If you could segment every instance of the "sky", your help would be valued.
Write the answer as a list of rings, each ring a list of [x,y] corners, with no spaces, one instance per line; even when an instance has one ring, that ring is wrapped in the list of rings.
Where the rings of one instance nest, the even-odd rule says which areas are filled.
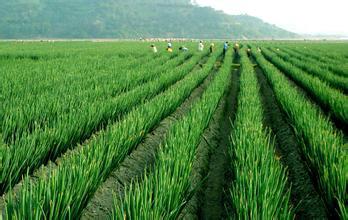
[[[348,36],[348,0],[196,0],[197,3],[202,6],[210,6],[218,10],[222,10],[226,13],[235,15],[240,14],[246,14],[260,18],[266,22],[276,25],[287,30],[302,34],[338,34]]]

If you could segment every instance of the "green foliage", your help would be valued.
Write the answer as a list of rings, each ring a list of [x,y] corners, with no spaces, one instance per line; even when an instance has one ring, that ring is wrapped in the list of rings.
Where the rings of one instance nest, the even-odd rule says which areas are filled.
[[[228,53],[224,62],[219,72],[202,96],[200,100],[193,104],[188,114],[181,119],[171,127],[165,139],[158,152],[156,163],[149,172],[144,174],[144,179],[135,180],[126,190],[124,198],[115,198],[115,208],[113,214],[113,219],[177,219],[183,208],[189,200],[191,195],[190,188],[190,177],[192,173],[192,165],[195,158],[196,148],[206,127],[207,127],[211,118],[214,113],[216,108],[228,85],[231,71],[231,53]]]
[[[235,178],[230,189],[230,194],[232,202],[236,215],[233,219],[293,219],[294,217],[290,203],[290,193],[287,187],[287,179],[285,170],[276,158],[274,143],[270,140],[270,136],[263,124],[263,113],[258,83],[254,69],[244,50],[241,50],[241,66],[240,93],[238,97],[238,109],[236,115],[236,119],[231,137],[231,141],[230,152],[232,160],[231,165]]]
[[[345,204],[347,200],[347,175],[348,161],[347,154],[344,148],[343,138],[317,107],[308,100],[295,88],[289,83],[284,75],[280,73],[278,69],[267,61],[260,53],[254,51],[253,55],[264,72],[270,83],[274,91],[277,98],[294,125],[297,136],[302,143],[302,151],[312,172],[317,178],[318,184],[330,210],[335,210],[342,216],[347,216],[347,212]],[[301,73],[298,77],[303,76]]]
[[[301,69],[285,61],[278,57],[273,53],[268,50],[264,49],[262,51],[263,55],[275,65],[292,79],[300,85],[307,91],[312,95],[327,109],[337,118],[343,122],[344,124],[348,125],[348,96],[342,93],[338,90],[331,87],[325,82],[321,81],[319,78],[311,76],[305,72]]]
[[[268,46],[276,46],[282,48],[282,51],[289,53],[293,57],[295,57],[307,62],[315,62],[317,66],[326,71],[330,71],[342,77],[348,77],[348,70],[347,57],[348,45],[344,42],[333,42],[325,43],[318,41],[320,42],[307,42],[303,43],[297,42],[284,42],[277,43],[273,42],[272,45],[267,43]]]
[[[316,65],[325,71],[330,71],[341,77],[348,77],[348,69],[347,60],[341,60],[339,59],[335,60],[331,60],[327,58],[325,58],[325,53],[321,53],[317,51],[303,52],[302,50],[298,51],[292,50],[295,48],[283,48],[283,50],[292,56],[309,62],[316,62]]]
[[[348,78],[342,77],[343,76],[338,76],[335,74],[327,70],[322,68],[317,63],[319,62],[303,61],[303,56],[298,56],[298,58],[296,58],[289,54],[282,51],[278,50],[271,49],[272,52],[274,52],[280,57],[286,61],[287,61],[309,73],[319,78],[325,82],[326,82],[332,87],[338,89],[342,91],[346,94],[348,94]]]
[[[63,111],[55,107],[48,110],[51,115],[46,116],[42,122],[42,126],[38,125],[42,116],[43,112],[32,107],[32,114],[27,115],[27,120],[14,114],[9,123],[21,123],[17,129],[32,130],[24,124],[33,120],[36,124],[33,132],[26,135],[13,143],[9,149],[3,162],[8,165],[2,170],[1,187],[2,191],[7,190],[11,183],[16,183],[27,170],[31,171],[36,169],[48,160],[53,160],[73,146],[84,141],[97,131],[116,121],[136,106],[141,103],[155,96],[183,77],[185,73],[191,69],[193,65],[199,61],[200,56],[196,56],[190,60],[184,66],[177,68],[183,73],[175,75],[167,75],[172,72],[172,68],[177,67],[178,63],[183,62],[183,59],[190,54],[183,54],[183,55],[166,63],[166,65],[161,65],[160,60],[154,60],[161,69],[155,68],[151,72],[145,76],[141,74],[132,75],[132,73],[128,73],[127,78],[119,77],[119,85],[116,86],[109,99],[100,98],[95,102],[88,102],[78,106],[70,106],[69,110],[66,105]],[[38,107],[44,109],[45,103],[41,101]],[[98,96],[90,94],[91,99],[96,99]],[[46,100],[52,100],[52,97],[48,96]],[[65,106],[60,103],[55,103],[59,106]],[[128,93],[123,86],[127,86]],[[145,69],[150,69],[153,64]],[[143,71],[146,66],[142,66]],[[75,100],[79,97],[73,97]],[[59,118],[54,117],[59,115]],[[5,126],[10,126],[6,123]]]
[[[145,136],[145,135],[165,117],[175,110],[208,75],[215,62],[212,56],[209,62],[201,69],[188,74],[192,69],[196,62],[189,62],[181,67],[170,70],[155,80],[147,84],[134,95],[146,96],[153,93],[158,95],[135,108],[131,111],[119,122],[111,125],[80,147],[66,154],[60,161],[59,165],[53,169],[49,170],[37,181],[27,177],[19,193],[14,198],[9,194],[6,206],[6,214],[9,219],[14,218],[44,218],[55,219],[78,218],[90,198],[98,187],[105,179],[123,160]],[[173,86],[169,87],[172,83],[176,83]],[[128,97],[130,102],[132,97]],[[127,103],[127,98],[123,100]]]
[[[208,58],[206,53],[196,53],[197,43],[180,42],[191,50],[182,54],[177,49],[179,43],[174,42],[174,53],[165,52],[166,43],[155,43],[160,52],[153,54],[148,43],[124,42],[111,43],[89,42],[57,42],[53,43],[39,42],[0,42],[0,191],[6,203],[0,202],[0,209],[8,219],[78,219],[94,193],[113,170],[117,169],[127,155],[166,117],[176,110],[192,92],[208,76],[216,62],[216,58],[222,51],[222,43],[217,46],[216,52]],[[335,60],[329,58],[322,65],[334,66],[344,62],[346,44],[330,43],[326,44],[282,42],[257,42],[260,47],[279,47],[281,52],[265,50],[261,54],[253,50],[253,55],[267,78],[282,109],[286,112],[300,143],[300,151],[327,206],[329,214],[336,212],[343,219],[347,219],[347,184],[348,162],[345,141],[339,131],[321,109],[327,103],[333,113],[346,112],[346,95],[325,83],[331,76],[331,84],[340,84],[333,79],[346,79],[341,74],[314,77],[314,67],[311,75],[303,70],[306,66],[299,68],[290,63],[295,60],[298,65],[303,65],[298,60],[287,55],[311,53],[318,57],[325,48],[332,48],[325,57],[341,57]],[[236,176],[228,191],[235,211],[234,219],[292,219],[294,211],[290,203],[287,174],[279,162],[279,157],[275,152],[273,142],[263,124],[263,113],[257,81],[254,70],[244,51],[241,50],[241,74],[236,119],[231,136],[231,169]],[[117,194],[113,218],[134,217],[173,218],[178,216],[192,194],[191,175],[197,144],[229,82],[231,59],[226,59],[218,73],[213,75],[210,84],[185,115],[170,123],[167,135],[163,140],[155,165],[147,170],[143,177],[126,186],[126,197]],[[309,91],[319,100],[309,100],[295,84]],[[296,46],[308,48],[305,53],[292,52]],[[305,58],[306,65],[315,65],[313,58]],[[294,79],[295,83],[290,82],[284,74]],[[229,50],[227,57],[232,58]],[[201,60],[206,58],[204,65]]]

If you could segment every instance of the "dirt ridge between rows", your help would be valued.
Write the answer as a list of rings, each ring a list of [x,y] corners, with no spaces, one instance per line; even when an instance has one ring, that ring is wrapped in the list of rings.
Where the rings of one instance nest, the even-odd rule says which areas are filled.
[[[298,141],[291,125],[285,113],[280,106],[270,85],[260,67],[255,66],[255,70],[260,87],[261,99],[264,111],[264,124],[271,129],[271,133],[275,141],[276,151],[277,156],[285,167],[287,167],[288,173],[288,179],[291,184],[291,201],[294,206],[296,215],[296,219],[327,219],[327,211],[325,204],[318,191],[317,185],[313,182],[307,165],[301,153],[301,147]],[[257,63],[252,59],[251,59],[254,64]]]
[[[240,78],[239,59],[239,55],[235,53],[233,64],[237,64],[232,71],[231,84],[228,93],[226,94],[225,105],[223,110],[222,117],[219,122],[219,133],[220,139],[216,148],[210,158],[209,163],[209,167],[208,178],[206,182],[203,200],[203,204],[200,208],[199,213],[199,219],[227,219],[231,211],[228,191],[233,178],[232,172],[230,168],[231,160],[229,152],[230,143],[230,137],[238,106],[238,96],[240,88],[239,83]]]
[[[171,126],[174,123],[186,114],[190,109],[193,103],[199,99],[214,77],[214,69],[209,75],[190,95],[171,115],[162,120],[158,126],[152,130],[136,148],[121,164],[117,169],[113,171],[109,177],[99,188],[83,212],[81,219],[107,219],[111,213],[113,206],[113,194],[115,193],[122,196],[124,195],[125,186],[129,185],[134,180],[137,178],[141,178],[145,170],[155,163],[156,155],[158,148],[163,141]],[[205,63],[207,61],[202,59],[201,64]]]
[[[230,133],[232,129],[232,125],[231,121],[234,121],[237,104],[237,98],[239,90],[239,69],[234,67],[231,71],[230,83],[215,112],[208,126],[203,133],[200,143],[197,148],[196,157],[193,166],[193,172],[191,178],[193,188],[198,187],[196,192],[183,211],[181,217],[183,219],[225,219],[228,215],[227,210],[225,207],[229,196],[225,193],[231,181],[232,175],[229,168],[230,160],[228,152],[228,148],[230,143]],[[238,58],[234,57],[234,65],[238,62]]]

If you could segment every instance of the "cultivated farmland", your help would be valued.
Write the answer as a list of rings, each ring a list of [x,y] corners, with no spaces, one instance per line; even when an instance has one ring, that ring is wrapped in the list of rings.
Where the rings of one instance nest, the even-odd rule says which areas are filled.
[[[165,51],[166,43],[156,43],[159,53],[153,53],[148,43],[138,42],[0,42],[0,219],[249,219],[348,219],[348,198],[347,189],[348,167],[348,42],[255,42],[240,42],[240,49],[234,52],[232,43],[226,54],[222,53],[222,42],[216,42],[214,52],[209,54],[207,42],[204,52],[197,51],[197,42],[174,42],[174,53]],[[190,51],[177,50],[183,43]]]

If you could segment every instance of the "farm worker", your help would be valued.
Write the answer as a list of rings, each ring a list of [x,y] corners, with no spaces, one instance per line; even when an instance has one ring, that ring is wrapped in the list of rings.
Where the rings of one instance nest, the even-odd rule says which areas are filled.
[[[211,54],[214,52],[214,47],[215,47],[214,43],[212,43],[209,48],[210,55]]]
[[[184,46],[182,46],[178,48],[180,49],[178,50],[185,52],[189,50],[189,49]]]
[[[252,56],[251,55],[251,49],[249,48],[248,47],[247,52],[248,57]]]
[[[236,43],[234,45],[234,52],[237,53],[238,53],[239,49],[239,45],[240,44]]]
[[[152,44],[151,46],[153,53],[157,53],[158,51],[155,45]]]
[[[227,40],[224,44],[223,49],[223,55],[224,57],[228,49],[228,44]]]
[[[261,48],[259,46],[257,49],[260,54],[261,52]]]
[[[204,46],[203,41],[200,41],[198,46],[198,50],[201,51],[205,50],[204,49]]]
[[[172,51],[173,53],[172,43],[170,42],[168,42],[167,49],[167,51],[171,53]]]

